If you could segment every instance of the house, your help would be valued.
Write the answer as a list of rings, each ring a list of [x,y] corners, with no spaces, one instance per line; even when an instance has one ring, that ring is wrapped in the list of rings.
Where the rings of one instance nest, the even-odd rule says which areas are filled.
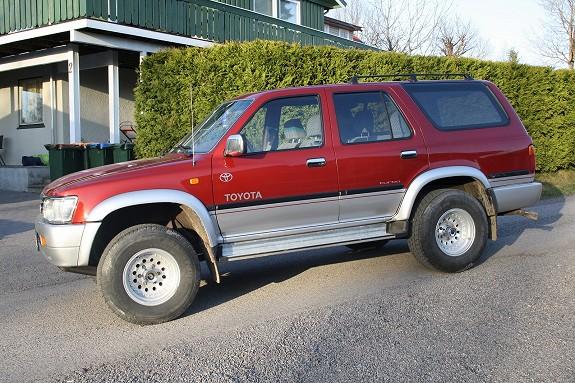
[[[362,27],[330,17],[324,15],[324,31],[327,33],[344,38],[345,39],[356,41],[360,41],[359,37],[356,32],[362,32]]]
[[[55,0],[0,0],[0,136],[4,136],[4,150],[0,152],[9,165],[21,165],[21,157],[45,153],[44,144],[55,143],[100,142],[118,143],[122,140],[120,126],[130,126],[134,120],[134,90],[140,60],[148,54],[172,46],[206,47],[227,41],[246,41],[260,39],[289,41],[303,44],[330,45],[365,48],[365,45],[323,32],[326,10],[346,5],[343,0]]]

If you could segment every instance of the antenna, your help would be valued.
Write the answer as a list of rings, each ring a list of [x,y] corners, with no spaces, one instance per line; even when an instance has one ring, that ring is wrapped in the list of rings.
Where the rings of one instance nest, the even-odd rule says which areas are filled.
[[[196,161],[195,154],[195,144],[194,123],[194,119],[193,98],[193,85],[194,84],[190,83],[190,106],[191,118],[190,116],[192,139],[192,166],[195,166]]]

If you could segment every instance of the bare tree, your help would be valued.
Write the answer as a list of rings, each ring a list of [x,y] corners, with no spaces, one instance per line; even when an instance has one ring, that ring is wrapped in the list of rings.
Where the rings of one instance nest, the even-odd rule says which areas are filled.
[[[541,54],[556,63],[562,63],[567,65],[569,69],[574,69],[575,63],[575,0],[540,0],[540,4],[544,9],[546,13],[546,18],[543,33],[540,40],[535,43]]]
[[[476,30],[474,29],[469,21],[464,22],[461,17],[455,16],[456,17],[442,19],[437,28],[436,43],[438,53],[445,56],[454,57],[468,56],[481,58],[487,55],[486,43],[481,38]]]
[[[363,26],[364,18],[364,13],[369,12],[369,8],[365,6],[366,4],[361,5],[362,2],[359,0],[350,0],[347,2],[347,6],[330,11],[329,15],[343,21],[351,23],[359,26]]]
[[[363,39],[369,44],[384,50],[396,52],[426,54],[433,50],[433,41],[441,20],[445,17],[451,6],[448,2],[437,0],[371,0],[368,12],[365,12],[363,20]]]

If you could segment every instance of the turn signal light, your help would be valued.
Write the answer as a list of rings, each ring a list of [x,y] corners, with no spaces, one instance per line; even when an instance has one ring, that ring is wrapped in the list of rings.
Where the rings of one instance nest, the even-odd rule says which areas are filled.
[[[46,247],[47,244],[46,239],[44,236],[40,235],[39,236],[39,240],[41,247]]]
[[[533,144],[531,144],[528,149],[529,157],[529,161],[530,169],[529,169],[531,173],[534,173],[536,169],[536,150]]]

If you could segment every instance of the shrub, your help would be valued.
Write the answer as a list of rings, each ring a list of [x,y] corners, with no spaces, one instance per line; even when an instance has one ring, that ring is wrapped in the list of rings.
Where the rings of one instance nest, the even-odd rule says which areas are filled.
[[[494,62],[463,58],[412,56],[402,54],[330,47],[306,47],[278,42],[257,41],[245,43],[230,43],[207,49],[199,48],[169,49],[147,57],[140,66],[140,81],[136,91],[137,122],[139,127],[136,151],[139,157],[157,156],[171,147],[191,129],[190,88],[193,94],[194,124],[203,119],[212,109],[225,100],[247,93],[284,87],[347,82],[353,75],[370,74],[423,73],[461,72],[471,74],[474,78],[492,81],[505,93],[522,119],[538,150],[538,167],[542,172],[575,167],[575,75],[574,71],[556,70],[545,67],[536,67],[508,62]]]

